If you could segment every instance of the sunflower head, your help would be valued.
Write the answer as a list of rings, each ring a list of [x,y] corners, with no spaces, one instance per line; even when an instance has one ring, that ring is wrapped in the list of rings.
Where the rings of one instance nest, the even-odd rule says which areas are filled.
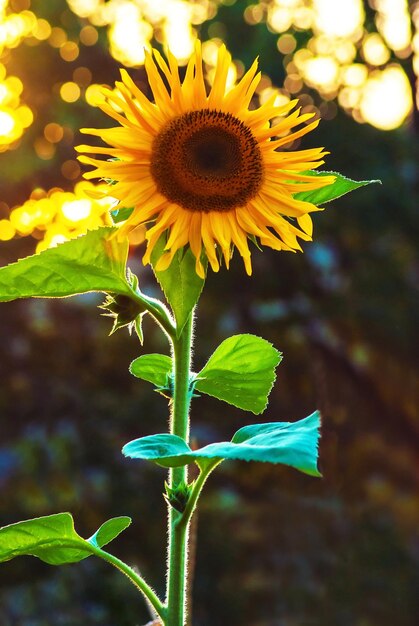
[[[119,230],[119,235],[126,236],[147,226],[145,235],[147,247],[143,260],[148,263],[155,244],[164,235],[165,241],[164,251],[156,266],[157,271],[167,270],[179,248],[189,245],[196,260],[196,273],[204,278],[202,255],[206,256],[213,270],[218,272],[222,258],[228,268],[235,247],[241,253],[247,273],[252,274],[249,238],[277,250],[294,251],[301,250],[298,239],[311,240],[312,231],[310,213],[318,209],[314,204],[296,199],[297,192],[318,189],[333,182],[334,176],[315,177],[306,173],[322,164],[325,153],[322,148],[295,151],[283,150],[285,146],[314,129],[319,121],[305,124],[314,114],[301,114],[294,101],[279,107],[274,96],[257,109],[249,108],[260,78],[256,60],[237,84],[229,88],[226,82],[232,58],[224,46],[220,46],[212,88],[208,91],[205,84],[200,42],[198,40],[182,81],[175,58],[169,51],[165,60],[156,49],[147,53],[145,66],[154,102],[150,101],[136,85],[125,70],[121,70],[121,80],[114,91],[104,90],[106,99],[101,108],[119,124],[115,127],[101,130],[85,128],[81,131],[102,138],[108,147],[78,146],[81,161],[95,167],[85,174],[86,178],[112,179],[112,195],[118,199],[121,207],[135,207]],[[91,153],[108,156],[105,161],[85,155]]]

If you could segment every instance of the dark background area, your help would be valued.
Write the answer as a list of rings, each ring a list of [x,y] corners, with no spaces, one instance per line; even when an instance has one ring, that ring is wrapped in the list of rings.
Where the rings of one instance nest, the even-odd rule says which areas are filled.
[[[366,187],[335,202],[316,215],[314,243],[304,244],[304,255],[253,251],[254,276],[246,277],[237,252],[231,270],[209,275],[198,310],[194,362],[198,370],[223,338],[246,331],[265,337],[284,353],[267,411],[257,418],[204,396],[194,401],[192,434],[199,444],[228,439],[240,426],[257,421],[294,421],[320,408],[323,418],[320,463],[323,479],[314,479],[284,467],[226,462],[211,478],[202,497],[196,528],[193,599],[194,626],[416,626],[419,619],[419,412],[419,373],[418,154],[417,129],[413,117],[397,130],[386,132],[355,121],[337,106],[335,118],[323,121],[302,147],[325,145],[331,153],[325,166],[355,179],[380,178],[383,184]],[[119,450],[129,439],[166,430],[167,401],[128,373],[129,362],[141,353],[168,350],[163,337],[150,321],[145,322],[145,347],[123,330],[108,338],[110,320],[97,314],[101,296],[91,295],[65,300],[30,300],[1,305],[0,418],[0,525],[54,512],[72,511],[80,535],[88,537],[110,516],[132,515],[134,524],[110,547],[113,553],[139,568],[159,593],[164,589],[166,523],[163,490],[165,470],[123,458]],[[55,569],[27,556],[0,567],[0,626],[131,626],[149,621],[142,601],[126,579],[94,559]],[[105,115],[81,101],[69,106],[51,97],[55,77],[71,69],[44,44],[31,50],[22,45],[14,50],[8,66],[20,76],[39,112],[35,123],[26,133],[18,150],[0,153],[1,199],[11,207],[24,201],[34,187],[72,186],[60,174],[60,162],[74,158],[72,145],[80,143],[79,126],[106,126]],[[260,52],[263,71],[281,85],[276,37],[263,23],[251,27],[242,20],[244,2],[220,8],[216,20],[224,24],[226,44],[247,65]],[[60,144],[53,161],[41,161],[29,147],[55,105],[55,115],[75,130],[74,142]],[[91,67],[97,82],[116,80],[118,65],[108,52],[105,33],[99,29],[99,41],[80,62]],[[33,252],[35,242],[29,237],[0,243],[1,265]],[[140,264],[140,250],[133,249],[130,264],[145,292],[154,295],[156,287],[150,270]],[[32,3],[33,10],[56,24],[63,18],[66,3]],[[77,30],[84,21],[74,15],[67,28]],[[206,40],[211,21],[202,24],[200,35]],[[322,96],[305,86],[316,102]],[[302,45],[308,33],[298,32]]]

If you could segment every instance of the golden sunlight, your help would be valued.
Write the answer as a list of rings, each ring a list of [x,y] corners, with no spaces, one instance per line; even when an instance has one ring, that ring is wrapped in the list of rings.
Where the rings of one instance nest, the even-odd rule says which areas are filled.
[[[408,49],[411,41],[411,31],[408,0],[374,0],[373,4],[377,11],[376,23],[379,31],[382,35],[388,46],[402,57],[405,50]]]
[[[365,84],[360,104],[360,112],[364,120],[383,130],[391,130],[400,126],[412,110],[412,100],[410,84],[406,75],[400,66],[394,65],[372,74]]]
[[[362,30],[361,26],[364,20],[364,10],[362,0],[313,0],[314,20],[315,29],[331,37],[355,39],[359,39]]]
[[[103,198],[103,190],[107,188],[105,184],[95,185],[85,180],[76,184],[72,193],[55,187],[49,191],[38,188],[33,191],[29,199],[22,204],[12,209],[9,220],[0,220],[0,239],[5,240],[12,238],[16,233],[21,236],[33,235],[38,241],[35,251],[39,252],[64,241],[76,237],[90,229],[113,224],[108,211],[114,207],[115,199],[108,197]]]

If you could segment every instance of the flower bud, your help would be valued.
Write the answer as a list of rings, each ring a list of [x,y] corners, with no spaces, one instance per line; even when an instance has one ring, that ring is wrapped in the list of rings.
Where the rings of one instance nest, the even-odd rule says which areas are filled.
[[[104,315],[114,318],[114,322],[110,335],[120,328],[127,326],[130,332],[135,328],[137,318],[147,312],[143,305],[129,296],[117,294],[108,294],[104,302],[100,307],[107,312]]]

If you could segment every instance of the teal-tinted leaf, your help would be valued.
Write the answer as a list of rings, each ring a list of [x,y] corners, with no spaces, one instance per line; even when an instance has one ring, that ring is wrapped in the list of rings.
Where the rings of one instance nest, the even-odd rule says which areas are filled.
[[[275,378],[275,369],[281,360],[281,354],[266,340],[250,334],[234,335],[223,341],[210,358],[205,366],[197,375],[196,390],[225,401],[237,407],[259,414],[266,408],[268,396],[272,388]]]
[[[125,277],[125,269],[128,247],[128,240],[121,242],[109,237],[116,229],[106,227],[90,231],[84,235],[4,267],[0,269],[0,301],[10,301],[18,298],[35,297],[64,297],[94,291],[110,292],[129,295],[131,291]]]
[[[194,461],[199,462],[204,459],[230,459],[265,462],[291,466],[309,475],[320,476],[317,466],[320,419],[319,411],[306,418],[293,423],[285,422],[277,422],[247,426],[237,431],[231,442],[214,443],[194,451],[179,437],[168,434],[154,435],[135,440],[125,445],[123,449],[123,454],[128,457],[152,461],[165,467],[176,467],[185,465]]]
[[[266,461],[272,463],[283,463],[296,468],[305,473],[315,476],[321,476],[317,468],[318,450],[318,443],[320,435],[320,413],[316,411],[308,417],[296,422],[272,423],[249,425],[238,430],[232,438],[233,444],[255,447],[255,457],[251,459],[244,458],[243,460],[253,460]]]
[[[101,547],[107,544],[132,522],[129,517],[114,518],[102,525],[95,535],[88,541],[79,536],[75,530],[72,516],[68,513],[60,513],[15,523],[0,529],[0,562],[10,560],[18,556],[29,555],[34,556],[51,565],[57,565],[77,562],[86,558],[94,553],[94,547]]]
[[[161,286],[168,302],[171,307],[176,320],[178,337],[198,300],[204,286],[205,280],[200,278],[196,273],[195,268],[195,258],[189,247],[185,249],[180,249],[175,255],[171,264],[167,270],[163,271],[156,271],[155,266],[163,253],[166,241],[164,233],[154,247],[151,257],[152,266],[157,279]],[[206,265],[206,258],[203,262],[204,268]]]
[[[123,447],[122,453],[129,458],[135,458],[152,461],[164,467],[177,467],[185,465],[195,460],[191,454],[193,454],[187,443],[180,437],[170,434],[164,433],[144,437],[130,442]]]
[[[111,213],[112,218],[114,223],[117,224],[121,222],[125,221],[130,217],[134,210],[134,207],[122,207],[124,208],[112,210]]]
[[[361,187],[374,183],[381,183],[381,180],[374,180],[354,181],[336,172],[320,171],[310,171],[304,173],[317,177],[332,175],[336,177],[335,182],[331,184],[316,190],[306,191],[300,192],[294,195],[295,199],[306,201],[315,204],[316,206],[320,206]]]
[[[139,357],[132,362],[130,366],[130,372],[135,376],[151,383],[159,387],[163,387],[166,385],[168,376],[172,370],[172,360],[168,355],[154,354],[147,354]]]

